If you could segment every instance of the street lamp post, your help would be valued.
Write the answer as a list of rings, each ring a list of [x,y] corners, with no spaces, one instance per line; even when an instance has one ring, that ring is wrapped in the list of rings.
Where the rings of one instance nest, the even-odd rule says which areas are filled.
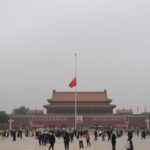
[[[12,123],[15,121],[11,118],[8,120],[9,124],[9,131],[13,130],[12,129]]]
[[[129,116],[126,116],[126,122],[127,132],[129,128]]]
[[[32,127],[33,121],[32,115],[29,119],[29,128],[31,131]]]
[[[150,128],[150,113],[148,113],[148,116],[146,120],[145,121],[147,124],[147,130],[149,130]]]

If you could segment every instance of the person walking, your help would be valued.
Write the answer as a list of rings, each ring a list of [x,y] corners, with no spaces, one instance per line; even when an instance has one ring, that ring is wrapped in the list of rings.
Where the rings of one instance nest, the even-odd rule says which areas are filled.
[[[64,144],[65,150],[69,150],[69,143],[70,141],[69,134],[66,130],[64,137]]]
[[[97,141],[97,135],[98,137],[97,133],[97,130],[95,129],[94,133],[95,141]]]
[[[84,148],[83,139],[83,135],[81,133],[79,136],[79,146],[80,150],[82,148]]]
[[[108,138],[107,141],[111,140],[111,131],[109,130],[107,130],[107,134]]]
[[[90,140],[90,136],[88,130],[87,133],[85,135],[86,140],[87,144],[87,148],[89,146],[90,148],[91,145]]]
[[[115,133],[113,133],[111,139],[112,146],[112,150],[116,150],[116,137]]]
[[[38,137],[39,144],[41,147],[42,141],[42,133],[40,131]]]
[[[132,136],[128,136],[128,139],[125,146],[126,148],[126,150],[133,150],[133,145]]]
[[[52,150],[54,150],[55,138],[53,131],[52,134],[50,131],[49,138],[49,144],[50,142],[49,150],[52,148]]]
[[[16,141],[16,133],[15,129],[12,133],[13,139],[13,141]]]

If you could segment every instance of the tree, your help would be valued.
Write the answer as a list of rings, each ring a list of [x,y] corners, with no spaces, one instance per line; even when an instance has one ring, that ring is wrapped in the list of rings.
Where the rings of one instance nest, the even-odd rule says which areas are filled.
[[[30,108],[28,108],[24,106],[20,106],[22,107],[16,108],[13,110],[12,114],[27,114],[27,113],[29,109]]]
[[[0,123],[8,123],[9,117],[9,115],[5,113],[7,112],[3,111],[0,111]]]

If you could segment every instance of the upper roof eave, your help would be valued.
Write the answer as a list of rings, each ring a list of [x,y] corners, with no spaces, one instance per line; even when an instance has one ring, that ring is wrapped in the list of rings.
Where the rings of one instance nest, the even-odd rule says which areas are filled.
[[[90,100],[95,101],[108,101],[111,99],[108,99],[107,95],[107,91],[105,90],[103,91],[97,91],[83,92],[81,91],[77,92],[77,100],[80,101],[92,101]],[[58,92],[57,90],[57,93],[55,89],[53,92],[52,98],[47,101],[49,101],[53,100],[54,101],[74,101],[74,92]]]
[[[116,107],[116,105],[110,104],[105,104],[99,105],[95,104],[91,105],[92,104],[88,105],[90,104],[86,105],[88,104],[77,104],[77,107],[80,108],[93,108],[97,107],[101,108],[99,107],[104,108],[112,108],[112,109]],[[57,104],[56,103],[54,104],[44,105],[44,106],[46,109],[51,108],[72,108],[75,106],[72,104],[63,105]]]

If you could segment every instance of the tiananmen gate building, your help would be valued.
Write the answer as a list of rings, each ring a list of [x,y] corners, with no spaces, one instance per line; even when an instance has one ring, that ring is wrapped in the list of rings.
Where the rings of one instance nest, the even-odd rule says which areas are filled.
[[[129,112],[129,110],[118,111],[119,113],[114,115],[113,110],[116,106],[117,105],[111,104],[112,100],[112,99],[108,97],[107,93],[107,89],[103,91],[93,92],[77,92],[77,127],[84,127],[89,128],[89,127],[97,125],[102,126],[109,126],[123,128],[131,128],[129,127],[138,128],[146,128],[147,126],[146,120],[148,116],[147,115],[137,114],[133,114]],[[51,127],[67,127],[71,128],[74,127],[75,123],[75,93],[73,92],[61,92],[54,90],[53,89],[52,97],[47,100],[49,104],[43,105],[46,110],[46,114],[38,114],[35,112],[41,112],[36,110],[32,110],[32,113],[30,113],[22,115],[12,115],[13,122],[12,123],[12,128],[24,128],[24,129]]]
[[[113,113],[113,109],[117,106],[110,104],[110,103],[112,100],[108,98],[106,89],[105,91],[99,92],[77,92],[77,114],[82,116],[87,115],[91,116],[92,115],[111,114]],[[47,109],[47,114],[52,115],[73,115],[75,112],[75,93],[73,92],[57,92],[54,90],[53,89],[53,94],[51,99],[48,99],[49,105],[47,105],[43,106]]]

